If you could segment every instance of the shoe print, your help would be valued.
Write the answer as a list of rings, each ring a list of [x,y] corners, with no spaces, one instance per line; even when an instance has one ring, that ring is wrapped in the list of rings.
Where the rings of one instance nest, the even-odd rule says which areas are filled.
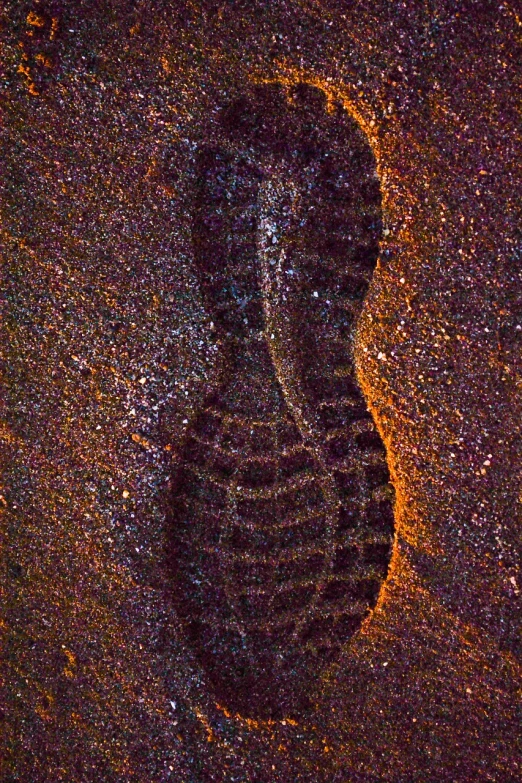
[[[352,347],[353,335],[377,261],[381,229],[381,200],[373,154],[361,129],[340,105],[328,105],[323,91],[304,83],[287,90],[280,85],[260,86],[225,108],[219,117],[220,143],[199,151],[192,224],[195,262],[203,296],[219,339],[221,368],[218,381],[191,425],[175,466],[169,525],[169,557],[173,578],[173,596],[188,638],[206,672],[217,702],[248,717],[271,718],[300,714],[308,708],[315,681],[357,630],[375,605],[390,561],[393,535],[393,497],[384,448],[356,379]]]

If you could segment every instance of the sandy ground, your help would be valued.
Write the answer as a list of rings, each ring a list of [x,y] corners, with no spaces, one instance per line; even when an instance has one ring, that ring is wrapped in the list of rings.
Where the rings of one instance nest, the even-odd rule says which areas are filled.
[[[514,4],[486,2],[203,2],[42,2],[5,3],[1,18],[3,61],[2,309],[3,581],[5,783],[212,781],[326,781],[334,783],[513,781],[520,779],[520,667],[521,378],[522,292],[517,211],[520,137],[517,133],[516,76],[520,22]],[[385,226],[379,262],[358,328],[355,354],[361,383],[387,449],[396,495],[396,535],[390,572],[373,615],[325,676],[312,713],[298,720],[254,721],[217,706],[172,606],[165,564],[165,504],[173,456],[214,372],[213,338],[194,272],[190,230],[192,161],[218,108],[253,81],[314,84],[345,105],[367,134],[379,165]]]

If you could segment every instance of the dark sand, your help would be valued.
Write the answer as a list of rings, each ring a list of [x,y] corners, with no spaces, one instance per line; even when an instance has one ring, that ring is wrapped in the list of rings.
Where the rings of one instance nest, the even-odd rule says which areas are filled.
[[[521,406],[522,282],[517,215],[520,138],[516,103],[520,20],[512,3],[452,2],[177,2],[35,2],[7,2],[0,16],[3,60],[2,189],[2,505],[5,759],[2,783],[209,781],[338,783],[513,782],[521,778],[520,701],[522,646],[520,638]],[[358,376],[384,442],[396,495],[395,542],[388,576],[373,612],[321,679],[308,710],[291,718],[257,719],[220,706],[171,600],[172,576],[166,561],[169,482],[188,427],[216,373],[216,339],[196,274],[191,233],[194,157],[222,106],[255,83],[312,84],[346,108],[366,133],[377,161],[383,199],[383,231],[379,261],[359,322],[355,348]]]

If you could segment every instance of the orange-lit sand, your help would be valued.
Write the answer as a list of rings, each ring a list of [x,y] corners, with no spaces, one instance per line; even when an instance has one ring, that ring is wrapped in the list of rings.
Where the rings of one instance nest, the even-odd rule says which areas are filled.
[[[417,4],[310,2],[171,4],[116,1],[108,11],[87,0],[65,3],[10,3],[2,16],[4,91],[2,218],[2,511],[4,564],[4,722],[6,783],[206,781],[364,783],[514,781],[520,778],[520,469],[521,282],[516,217],[519,136],[515,100],[517,14],[510,3]],[[389,575],[373,613],[324,677],[307,718],[258,720],[216,703],[168,596],[169,572],[165,565],[167,485],[188,425],[213,381],[215,340],[194,273],[191,228],[193,152],[203,141],[211,115],[253,83],[315,84],[344,105],[362,127],[376,157],[383,199],[384,231],[379,262],[359,323],[355,349],[358,377],[384,442],[396,494],[396,537]]]

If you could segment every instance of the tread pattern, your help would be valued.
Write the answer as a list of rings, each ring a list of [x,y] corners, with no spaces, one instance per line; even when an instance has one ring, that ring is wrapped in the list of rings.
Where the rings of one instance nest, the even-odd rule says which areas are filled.
[[[222,143],[199,152],[193,227],[195,260],[204,297],[220,337],[223,368],[221,379],[192,424],[175,470],[171,511],[169,553],[174,576],[176,604],[190,639],[214,687],[216,698],[233,710],[257,717],[275,717],[303,711],[318,673],[335,658],[375,604],[389,564],[393,534],[393,499],[384,447],[367,409],[355,375],[351,339],[377,260],[381,228],[380,195],[373,156],[361,131],[341,106],[328,107],[322,91],[303,83],[288,92],[279,85],[262,86],[225,108],[220,117]],[[270,313],[275,309],[277,335],[271,335]]]

